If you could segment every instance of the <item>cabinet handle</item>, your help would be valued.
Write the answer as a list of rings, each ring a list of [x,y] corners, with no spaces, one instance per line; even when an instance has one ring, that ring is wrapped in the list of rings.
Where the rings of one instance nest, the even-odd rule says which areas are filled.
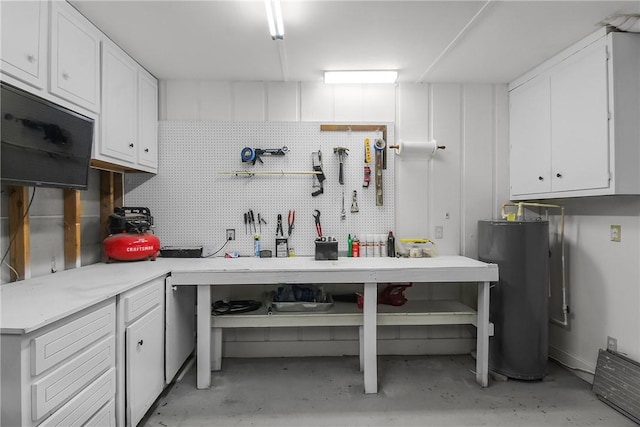
[[[178,287],[177,289],[177,286],[173,285],[175,286],[171,286],[172,291],[177,291]]]
[[[132,144],[131,142],[129,145],[130,148],[133,148],[134,146],[133,142]]]
[[[145,153],[148,153],[149,151],[148,147],[147,149],[146,147],[144,150]]]
[[[70,76],[71,75],[66,72],[63,72],[62,75],[63,79],[68,80],[69,80]]]
[[[562,178],[562,174],[558,173],[556,173],[556,177],[558,178]]]
[[[36,62],[36,58],[35,55],[31,54],[28,54],[27,57],[28,61],[32,63]]]
[[[141,346],[143,345],[143,341],[142,338],[139,342],[138,340],[138,345]]]
[[[539,176],[538,179],[539,181],[543,181],[545,179],[541,176]]]

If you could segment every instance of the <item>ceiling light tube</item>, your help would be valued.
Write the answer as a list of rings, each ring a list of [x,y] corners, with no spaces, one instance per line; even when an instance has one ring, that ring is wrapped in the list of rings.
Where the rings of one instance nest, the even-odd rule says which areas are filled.
[[[265,5],[269,29],[272,39],[276,40],[278,39],[282,40],[284,37],[284,33],[283,20],[281,10],[280,0],[265,0]]]
[[[363,70],[359,71],[325,71],[324,76],[324,82],[327,84],[372,84],[395,83],[398,76],[398,72],[394,70]]]

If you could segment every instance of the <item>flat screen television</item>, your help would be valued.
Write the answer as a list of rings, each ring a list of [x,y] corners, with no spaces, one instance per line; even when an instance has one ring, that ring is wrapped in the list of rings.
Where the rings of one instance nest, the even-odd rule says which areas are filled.
[[[94,120],[2,82],[0,98],[1,160],[0,178],[3,184],[26,186],[37,186],[87,190],[94,131]]]

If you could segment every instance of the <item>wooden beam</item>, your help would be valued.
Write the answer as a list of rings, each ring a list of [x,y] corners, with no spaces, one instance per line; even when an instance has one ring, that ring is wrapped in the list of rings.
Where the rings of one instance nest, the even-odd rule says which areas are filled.
[[[13,237],[13,241],[11,244],[10,257],[9,261],[12,268],[16,271],[18,276],[14,281],[30,278],[31,274],[30,267],[30,226],[29,217],[27,213],[29,192],[29,187],[10,186],[8,199],[9,203],[9,210],[8,214],[9,220],[9,236]]]
[[[64,189],[64,200],[64,259],[65,269],[79,268],[81,265],[81,207],[80,190]]]
[[[109,215],[113,213],[115,207],[122,207],[123,201],[123,174],[117,172],[101,170],[100,175],[100,219],[102,234],[102,240],[109,236]]]

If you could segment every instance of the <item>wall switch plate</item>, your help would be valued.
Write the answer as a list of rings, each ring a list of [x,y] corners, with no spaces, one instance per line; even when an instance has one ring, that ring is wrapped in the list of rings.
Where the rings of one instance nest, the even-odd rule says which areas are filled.
[[[614,242],[621,242],[621,225],[611,225],[610,228],[610,240]]]
[[[235,240],[235,229],[226,229],[226,239],[227,241],[231,240]]]
[[[617,351],[617,339],[609,336],[607,338],[607,350],[613,351]]]
[[[438,239],[443,239],[443,226],[436,226],[435,229],[435,238]]]

